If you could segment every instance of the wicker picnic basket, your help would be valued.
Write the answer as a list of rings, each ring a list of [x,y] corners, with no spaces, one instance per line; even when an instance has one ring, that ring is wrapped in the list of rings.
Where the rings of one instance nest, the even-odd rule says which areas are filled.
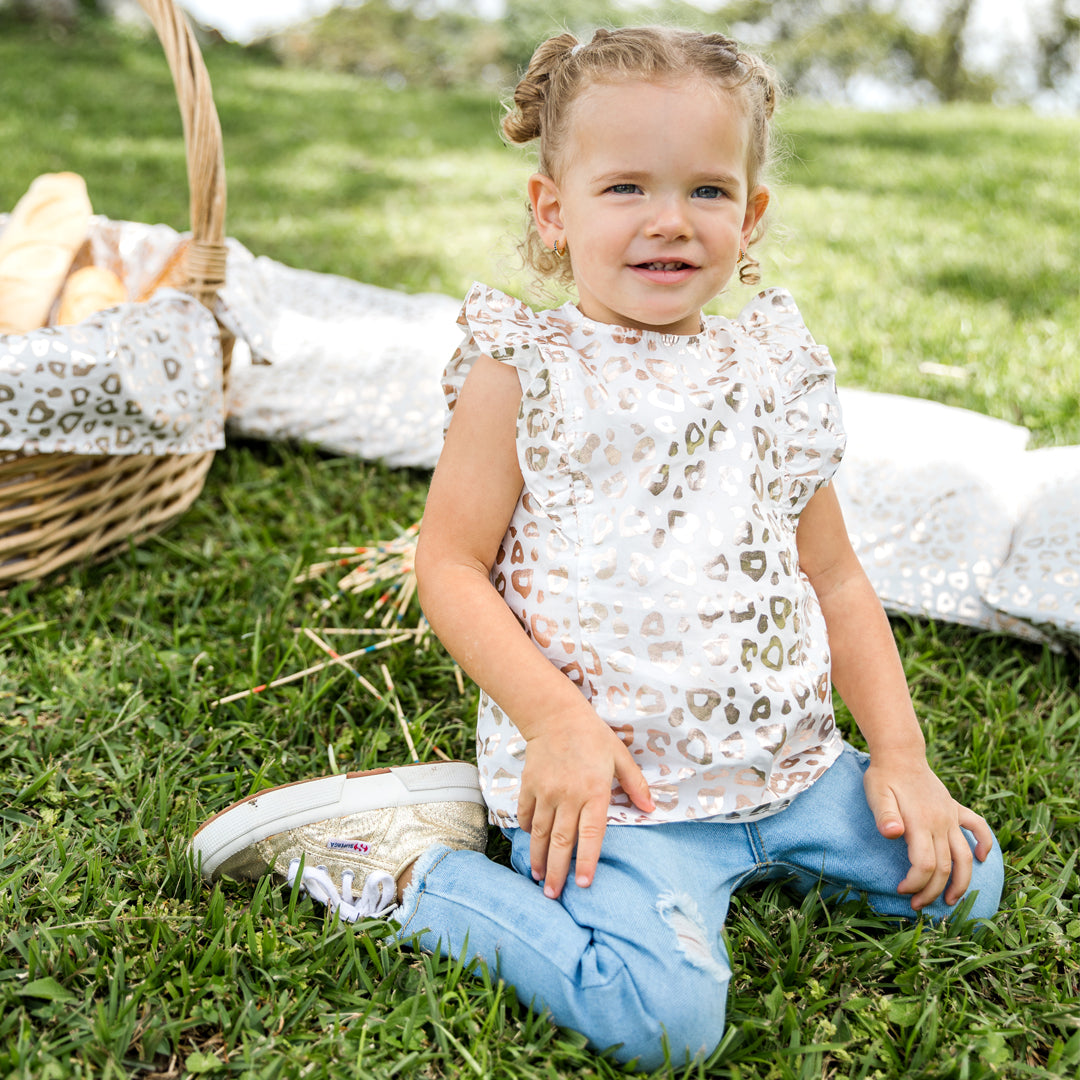
[[[210,452],[170,455],[0,454],[0,587],[42,577],[66,564],[107,555],[168,525],[190,506],[200,492],[214,455]],[[179,287],[211,309],[225,278],[225,178],[221,130],[206,68],[191,28],[172,0],[141,0],[164,48],[181,109],[188,175],[192,237],[186,248]],[[227,376],[233,338],[221,327],[224,368]]]

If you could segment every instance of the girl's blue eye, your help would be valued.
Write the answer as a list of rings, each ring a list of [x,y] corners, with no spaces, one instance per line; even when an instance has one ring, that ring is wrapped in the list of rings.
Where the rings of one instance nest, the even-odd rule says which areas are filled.
[[[639,189],[637,185],[632,183],[613,184],[608,190],[616,194],[633,194],[637,193]]]
[[[718,199],[724,197],[724,191],[719,187],[712,185],[704,185],[695,189],[694,194],[695,197],[707,199]]]

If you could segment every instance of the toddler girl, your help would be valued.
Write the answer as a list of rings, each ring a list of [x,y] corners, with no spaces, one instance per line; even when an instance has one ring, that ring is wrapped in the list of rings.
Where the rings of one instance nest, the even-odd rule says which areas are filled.
[[[400,936],[434,950],[480,958],[529,1001],[620,1059],[648,1067],[706,1054],[721,1040],[730,967],[721,936],[732,890],[771,877],[836,898],[861,893],[883,915],[939,919],[972,892],[971,918],[991,916],[1001,895],[1002,856],[984,819],[954,800],[929,767],[888,621],[851,548],[830,479],[845,447],[831,359],[809,334],[789,293],[765,290],[734,321],[702,312],[736,274],[756,276],[748,250],[762,233],[775,85],[771,70],[722,36],[647,28],[600,32],[586,45],[566,33],[538,47],[503,126],[511,142],[538,142],[538,172],[527,182],[532,219],[525,249],[537,272],[574,285],[578,302],[538,313],[490,287],[475,285],[462,310],[463,341],[443,379],[451,417],[425,512],[416,563],[423,607],[440,639],[482,689],[477,736],[479,775],[460,763],[415,766],[297,784],[230,807],[195,836],[204,871],[256,875],[273,866],[304,886],[349,918],[395,907]],[[847,746],[833,719],[831,683],[849,706],[870,753]],[[488,860],[483,853],[484,812],[511,840],[513,870]],[[365,874],[367,898],[353,899],[352,874]]]

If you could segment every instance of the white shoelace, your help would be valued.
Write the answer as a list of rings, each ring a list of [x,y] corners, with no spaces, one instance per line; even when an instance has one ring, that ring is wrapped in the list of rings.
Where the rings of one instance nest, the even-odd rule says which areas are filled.
[[[339,892],[326,867],[321,865],[312,868],[306,866],[299,878],[299,887],[306,892],[315,900],[324,904],[342,921],[352,923],[361,918],[387,915],[396,904],[397,887],[393,877],[383,871],[367,875],[359,899],[354,896],[352,887],[354,875],[350,870],[342,873],[342,888]],[[296,885],[301,860],[295,857],[289,864],[288,881],[289,885]]]

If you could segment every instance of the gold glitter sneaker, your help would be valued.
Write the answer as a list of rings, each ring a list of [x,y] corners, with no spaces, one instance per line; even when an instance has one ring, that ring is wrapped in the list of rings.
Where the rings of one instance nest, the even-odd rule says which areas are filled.
[[[396,903],[397,879],[423,852],[436,845],[484,851],[487,838],[487,812],[474,765],[457,761],[418,764],[324,777],[271,788],[234,803],[204,823],[191,840],[191,852],[204,877],[211,881],[220,876],[255,880],[272,871],[301,887],[347,922],[373,915],[388,915]],[[354,895],[352,885],[357,878],[364,882],[359,898]]]

